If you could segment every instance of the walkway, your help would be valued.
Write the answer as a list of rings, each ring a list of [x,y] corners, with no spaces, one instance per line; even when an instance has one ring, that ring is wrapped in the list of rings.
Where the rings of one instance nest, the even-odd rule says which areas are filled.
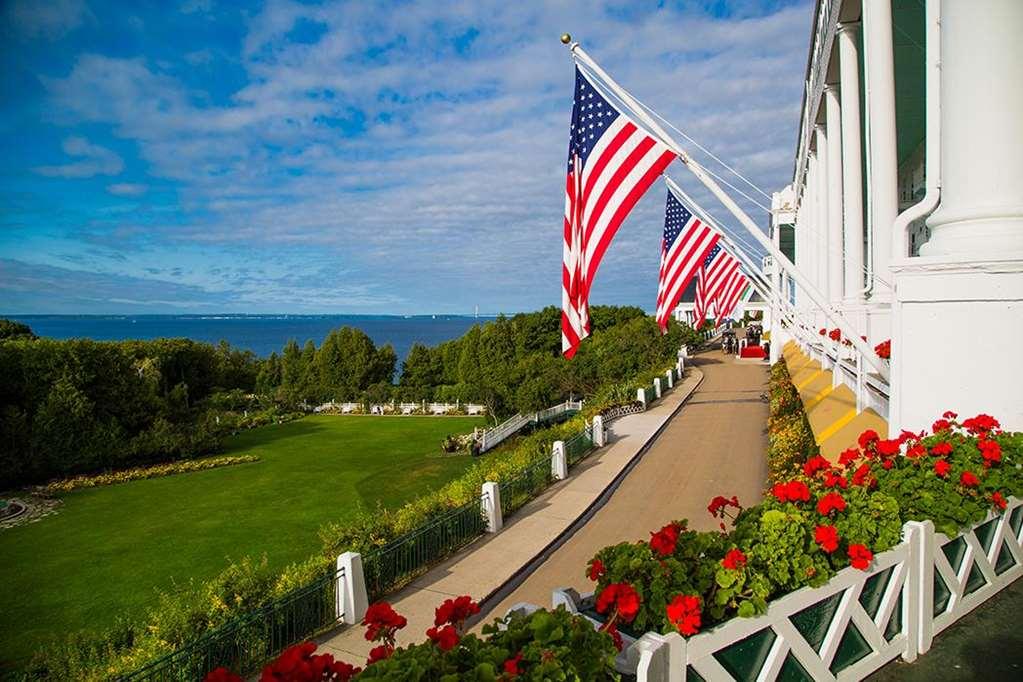
[[[431,570],[388,600],[397,611],[408,618],[408,626],[399,633],[399,645],[422,641],[427,628],[433,625],[434,610],[444,599],[466,593],[481,601],[495,592],[550,545],[590,508],[593,503],[628,466],[651,438],[672,416],[704,377],[698,368],[688,372],[683,382],[645,412],[620,418],[609,426],[609,445],[595,452],[571,471],[568,480],[556,484],[511,516],[501,532],[483,538]],[[349,627],[321,637],[321,648],[356,664],[365,659],[372,645],[364,639],[364,627]],[[763,383],[763,368],[757,368],[757,374]],[[757,428],[762,428],[765,419],[760,417]]]
[[[769,408],[759,395],[766,390],[767,366],[736,361],[716,350],[697,355],[693,364],[704,373],[704,380],[688,403],[669,423],[604,507],[508,596],[494,606],[487,622],[520,601],[547,607],[551,606],[551,591],[558,587],[574,587],[582,592],[592,585],[585,577],[586,564],[598,550],[609,544],[646,538],[670,520],[688,518],[691,529],[716,530],[718,521],[709,516],[706,507],[714,495],[737,495],[744,507],[759,502],[767,478],[766,451],[766,422]]]

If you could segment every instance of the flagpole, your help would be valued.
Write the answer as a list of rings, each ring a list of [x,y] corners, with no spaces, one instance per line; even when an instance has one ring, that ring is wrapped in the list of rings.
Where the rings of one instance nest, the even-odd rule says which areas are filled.
[[[888,370],[870,347],[860,339],[858,331],[841,313],[829,307],[824,296],[789,260],[760,229],[752,219],[688,153],[685,149],[660,126],[627,91],[605,72],[585,51],[577,42],[573,42],[569,34],[563,34],[561,39],[569,48],[574,57],[601,78],[603,82],[644,124],[653,135],[678,155],[679,160],[713,193],[746,229],[775,259],[807,294],[811,300],[853,345],[865,359],[884,379],[888,380]]]

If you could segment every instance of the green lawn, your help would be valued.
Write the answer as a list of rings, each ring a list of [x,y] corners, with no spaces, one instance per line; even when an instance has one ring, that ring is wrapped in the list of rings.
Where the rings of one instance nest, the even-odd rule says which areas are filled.
[[[317,531],[322,523],[344,517],[359,504],[396,506],[453,478],[470,464],[468,456],[438,457],[441,439],[449,433],[463,433],[484,422],[481,418],[311,416],[295,422],[252,430],[229,440],[228,454],[256,454],[262,461],[205,471],[78,491],[67,495],[58,515],[0,533],[0,665],[24,657],[47,639],[85,628],[103,628],[116,614],[136,613],[153,601],[155,588],[170,589],[193,578],[202,580],[219,572],[230,559],[265,555],[272,566],[281,566],[319,551]]]

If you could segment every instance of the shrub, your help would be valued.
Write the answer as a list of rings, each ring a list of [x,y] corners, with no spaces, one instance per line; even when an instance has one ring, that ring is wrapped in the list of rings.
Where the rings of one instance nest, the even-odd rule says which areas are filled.
[[[818,453],[818,448],[798,392],[792,382],[784,361],[779,361],[771,367],[768,389],[769,414],[768,423],[768,446],[767,455],[770,484],[789,479],[809,459]]]

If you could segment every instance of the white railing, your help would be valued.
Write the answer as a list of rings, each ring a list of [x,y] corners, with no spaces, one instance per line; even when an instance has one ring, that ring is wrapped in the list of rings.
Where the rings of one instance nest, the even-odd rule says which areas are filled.
[[[822,369],[832,371],[833,375],[833,385],[846,384],[856,397],[856,406],[857,414],[868,408],[872,409],[887,421],[889,417],[890,386],[881,376],[866,369],[866,365],[855,348],[846,346],[827,337],[815,336],[803,329],[789,327],[789,331],[804,353],[813,360],[820,362]]]
[[[562,414],[572,411],[579,411],[582,407],[582,401],[568,401],[562,403],[531,414],[524,415],[520,413],[515,415],[499,425],[482,433],[480,440],[480,452],[484,452],[495,447],[500,443],[516,433],[529,424],[547,421]]]
[[[875,556],[867,571],[846,567],[820,588],[803,588],[771,602],[765,614],[751,618],[733,618],[685,640],[680,634],[645,633],[640,639],[625,638],[627,647],[615,662],[621,672],[637,676],[638,682],[684,682],[690,669],[709,682],[734,680],[722,661],[741,656],[749,678],[764,682],[778,679],[784,670],[798,664],[813,680],[860,680],[899,656],[911,662],[931,648],[933,637],[1023,575],[1023,501],[1010,497],[1006,511],[983,520],[952,539],[935,531],[931,521],[905,523],[900,544]],[[592,593],[582,596],[570,589],[554,590],[552,606],[565,605],[571,612],[582,613],[597,625],[601,621],[584,612],[592,608]]]

